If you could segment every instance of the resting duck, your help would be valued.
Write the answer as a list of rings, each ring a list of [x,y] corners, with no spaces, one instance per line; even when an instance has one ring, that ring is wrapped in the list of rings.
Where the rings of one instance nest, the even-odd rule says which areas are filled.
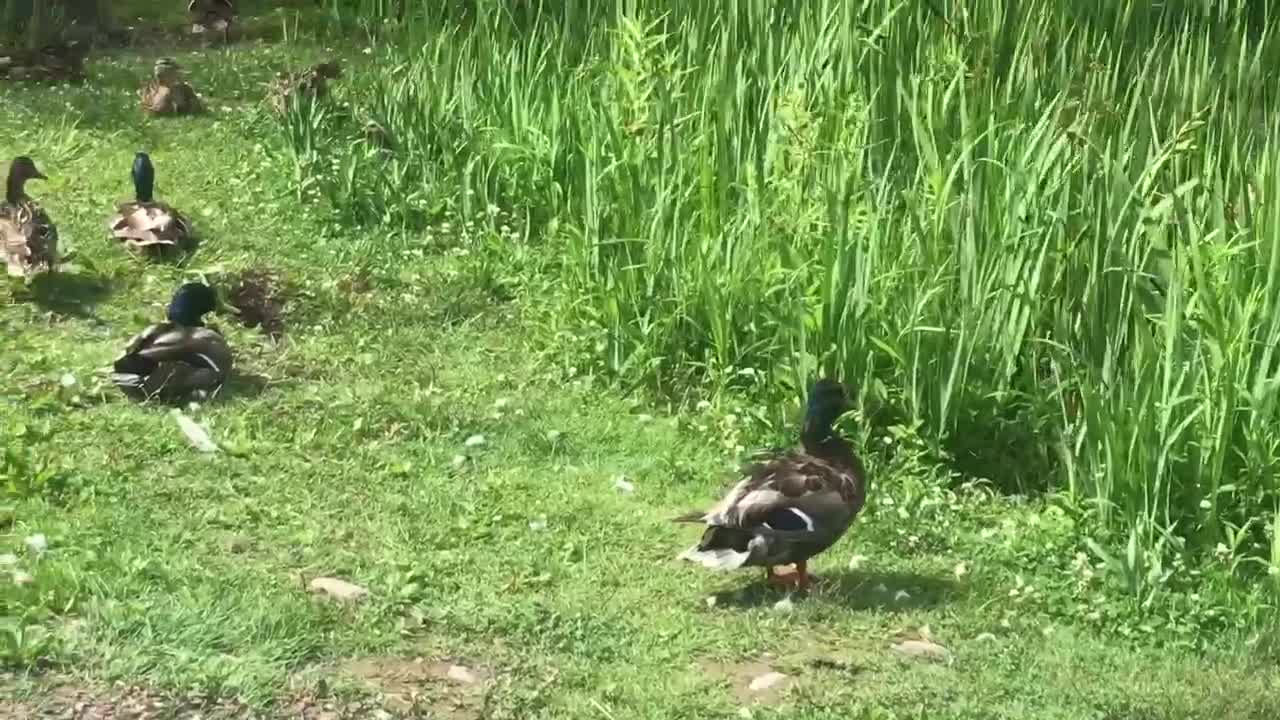
[[[163,255],[175,249],[188,250],[194,242],[190,224],[182,214],[167,204],[155,201],[153,197],[155,173],[152,163],[147,153],[139,152],[135,156],[131,172],[135,193],[135,200],[117,206],[117,212],[108,223],[112,238],[123,242],[132,250],[152,255]]]
[[[15,277],[24,277],[40,270],[55,270],[58,258],[57,252],[58,236],[56,227],[45,210],[25,193],[26,181],[33,179],[48,179],[38,169],[30,157],[18,156],[11,163],[7,177],[4,203],[0,205],[0,243],[3,247],[8,275]]]
[[[229,40],[232,21],[234,20],[235,12],[232,0],[189,0],[187,7],[188,14],[192,23],[191,32],[195,34],[203,34],[210,30],[222,33],[224,43]]]
[[[217,295],[213,289],[201,283],[188,283],[178,288],[168,308],[168,321],[151,325],[131,339],[123,355],[114,362],[112,380],[126,395],[138,399],[181,399],[193,394],[206,395],[215,391],[225,383],[233,363],[231,351],[223,337],[214,329],[204,326],[203,315],[216,309]]]
[[[340,78],[342,74],[341,65],[335,60],[314,65],[306,70],[298,72],[280,72],[268,87],[267,102],[275,112],[283,114],[297,97],[307,97],[313,100],[319,100],[328,96],[328,81]]]
[[[153,70],[153,78],[139,90],[140,103],[144,112],[155,115],[187,115],[201,113],[204,109],[203,103],[191,85],[183,79],[182,67],[171,58],[166,57],[158,59]]]
[[[808,396],[807,411],[801,436],[802,448],[781,452],[766,461],[746,468],[740,481],[716,505],[704,512],[693,512],[674,519],[678,522],[696,522],[708,525],[699,543],[678,556],[714,569],[727,570],[748,566],[764,566],[769,585],[807,588],[811,581],[806,562],[838,541],[865,504],[866,480],[864,465],[845,440],[833,431],[833,424],[849,407],[842,384],[825,378],[815,382]],[[796,564],[796,573],[781,575],[774,573],[774,566]]]

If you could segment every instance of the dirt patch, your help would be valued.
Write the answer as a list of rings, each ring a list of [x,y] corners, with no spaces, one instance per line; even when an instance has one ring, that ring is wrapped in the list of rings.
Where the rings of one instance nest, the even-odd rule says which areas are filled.
[[[728,683],[732,694],[736,702],[741,705],[761,704],[772,705],[781,702],[787,690],[795,685],[796,678],[790,674],[776,668],[763,659],[744,662],[728,663],[704,659],[696,662],[698,670],[705,675]]]
[[[493,674],[488,670],[457,659],[436,659],[384,657],[370,657],[352,660],[341,666],[340,672],[361,682],[380,695],[385,709],[396,714],[425,713],[426,717],[453,720],[474,720],[483,716],[489,689],[492,685]]]
[[[59,684],[36,692],[26,698],[0,701],[0,718],[7,720],[50,720],[55,718],[81,720],[146,720],[170,718],[215,720],[264,717],[233,700],[212,699],[195,696],[180,697],[164,694],[139,687],[92,688],[73,684]]]
[[[238,310],[241,323],[248,328],[259,327],[263,333],[277,341],[285,331],[284,310],[287,297],[287,287],[280,274],[269,269],[251,268],[241,272],[228,280],[227,303]]]

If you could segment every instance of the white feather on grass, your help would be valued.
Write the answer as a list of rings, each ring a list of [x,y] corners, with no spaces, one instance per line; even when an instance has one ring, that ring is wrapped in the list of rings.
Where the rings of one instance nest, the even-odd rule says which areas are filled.
[[[180,410],[175,409],[171,412],[180,429],[196,450],[206,453],[218,452],[219,447],[211,438],[207,430],[190,418],[183,414]]]

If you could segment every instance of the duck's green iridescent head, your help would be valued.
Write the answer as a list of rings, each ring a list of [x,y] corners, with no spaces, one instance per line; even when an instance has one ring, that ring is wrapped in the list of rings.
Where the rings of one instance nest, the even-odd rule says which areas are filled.
[[[217,305],[217,295],[213,289],[201,283],[195,282],[184,284],[175,292],[168,309],[168,320],[181,326],[203,326],[203,315],[216,309]]]
[[[131,172],[132,179],[135,189],[135,198],[137,202],[151,202],[153,198],[155,175],[153,166],[147,152],[138,152],[135,156]]]
[[[837,419],[850,408],[844,386],[837,381],[827,378],[823,378],[814,383],[809,393],[806,413],[802,435],[805,440],[815,442],[823,442],[831,436],[833,426]]]

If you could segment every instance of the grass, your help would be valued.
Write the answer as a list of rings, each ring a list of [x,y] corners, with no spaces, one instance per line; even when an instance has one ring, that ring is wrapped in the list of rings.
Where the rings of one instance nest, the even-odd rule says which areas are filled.
[[[1265,219],[1170,250],[1169,293],[1147,318],[1124,259],[1143,255],[1152,212],[1190,233],[1199,216],[1168,195],[1202,167],[1223,168],[1200,203],[1237,198],[1250,171],[1269,183],[1270,131],[1244,127],[1247,94],[1217,99],[1186,138],[1178,112],[1067,124],[1101,150],[1092,157],[1039,121],[1045,105],[1066,112],[1072,78],[1025,74],[1070,66],[1095,25],[1063,38],[1057,64],[1024,55],[1064,15],[1048,13],[990,58],[1024,73],[1024,86],[966,84],[963,46],[926,14],[869,4],[823,25],[786,3],[778,33],[760,37],[689,11],[680,41],[641,9],[566,2],[559,17],[463,15],[412,24],[413,38],[310,39],[360,27],[358,15],[257,18],[263,38],[222,50],[149,46],[97,56],[85,87],[0,88],[0,157],[30,152],[52,180],[32,186],[76,256],[59,279],[0,291],[1,547],[34,582],[0,585],[0,646],[13,713],[58,698],[50,683],[134,682],[183,696],[233,697],[284,713],[294,693],[345,703],[357,694],[351,658],[456,657],[495,676],[479,717],[730,717],[760,663],[794,676],[795,688],[754,708],[753,718],[1265,718],[1280,711],[1266,562],[1275,563],[1265,336],[1269,309],[1266,256]],[[717,577],[671,559],[694,538],[667,518],[710,501],[744,448],[792,440],[798,384],[824,364],[865,389],[849,432],[865,450],[874,482],[868,508],[846,538],[815,564],[832,583],[786,608],[749,573]],[[100,372],[184,279],[203,276],[224,287],[239,272],[267,268],[288,280],[283,341],[220,318],[244,375],[224,397],[191,410],[225,450],[195,453],[164,409],[124,402]],[[185,265],[142,265],[106,240],[104,221],[128,191],[128,165],[141,147],[156,161],[159,196],[191,215],[206,242]],[[349,63],[334,104],[300,107],[279,123],[259,108],[262,86],[276,70],[334,56]],[[162,53],[184,64],[214,112],[197,119],[142,120],[133,102],[135,85]],[[317,601],[300,584],[322,574],[360,583],[372,596],[353,608]],[[924,628],[953,654],[945,664],[897,657],[889,645]],[[1149,64],[1150,83],[1171,93],[1207,73],[1244,70]],[[1191,58],[1216,36],[1208,32],[1147,38],[1151,51]],[[366,119],[386,127],[394,144],[389,154],[358,139]],[[1028,300],[1006,288],[1039,262],[1042,284]],[[1116,95],[1135,108],[1139,94],[1115,81],[1085,99]],[[747,30],[764,26],[763,4],[737,3]],[[981,22],[947,13],[982,50]],[[820,72],[822,55],[820,41],[845,64]],[[1013,314],[1026,320],[1013,338],[997,326]],[[978,469],[1015,467],[1003,486]],[[723,69],[693,68],[709,46]],[[43,555],[23,547],[36,532],[50,541]],[[1116,67],[1142,61],[1117,43]],[[847,114],[822,113],[848,91]],[[1251,91],[1238,74],[1219,86]],[[900,92],[871,92],[901,76]]]

